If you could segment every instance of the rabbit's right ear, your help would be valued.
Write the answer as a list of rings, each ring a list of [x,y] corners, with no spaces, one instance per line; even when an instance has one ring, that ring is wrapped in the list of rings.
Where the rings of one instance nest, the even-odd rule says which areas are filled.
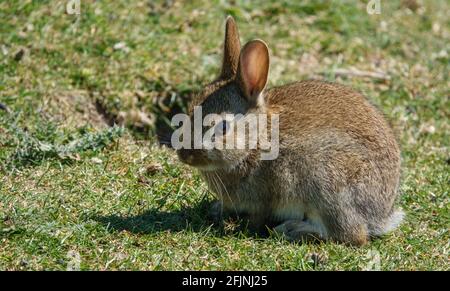
[[[263,99],[261,95],[267,83],[269,70],[269,53],[267,45],[261,40],[256,39],[247,43],[243,48],[240,55],[240,59],[237,76],[237,80],[248,102],[253,106],[259,106],[263,105]]]
[[[239,35],[236,23],[232,16],[228,16],[226,22],[225,36],[224,47],[224,52],[222,69],[220,77],[222,79],[227,79],[231,78],[235,76],[237,71],[241,46],[240,42]]]

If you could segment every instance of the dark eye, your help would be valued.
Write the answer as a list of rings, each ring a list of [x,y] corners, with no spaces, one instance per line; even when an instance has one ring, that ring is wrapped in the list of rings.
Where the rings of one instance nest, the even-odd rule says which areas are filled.
[[[222,120],[221,122],[216,125],[215,132],[216,135],[225,135],[229,129],[230,127],[229,122],[225,120]]]

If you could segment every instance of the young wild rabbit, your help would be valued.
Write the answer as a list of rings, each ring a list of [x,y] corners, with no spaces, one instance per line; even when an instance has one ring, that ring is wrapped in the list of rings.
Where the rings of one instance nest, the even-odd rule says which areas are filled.
[[[380,112],[361,94],[341,85],[318,81],[304,81],[265,90],[269,68],[269,55],[267,45],[262,40],[252,40],[241,49],[237,27],[233,17],[228,17],[226,23],[223,63],[220,77],[206,87],[192,102],[190,112],[192,117],[193,106],[201,106],[203,115],[210,113],[222,114],[277,114],[279,118],[279,156],[272,160],[262,160],[260,149],[178,149],[177,153],[181,161],[197,168],[212,191],[216,193],[219,199],[215,206],[227,213],[236,213],[247,218],[251,229],[259,230],[276,225],[275,231],[284,235],[291,240],[299,240],[315,238],[359,245],[363,245],[372,237],[387,233],[399,225],[403,217],[403,212],[393,206],[397,198],[400,173],[400,152],[392,131]],[[228,134],[227,128],[234,126],[232,121],[227,124],[222,124],[224,137]]]

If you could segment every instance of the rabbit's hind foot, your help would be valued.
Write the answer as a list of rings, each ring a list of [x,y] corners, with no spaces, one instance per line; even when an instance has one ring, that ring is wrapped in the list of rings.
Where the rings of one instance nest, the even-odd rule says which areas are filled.
[[[327,236],[322,225],[318,225],[309,220],[288,220],[274,228],[275,232],[285,237],[289,241],[315,242],[317,241],[326,240]]]

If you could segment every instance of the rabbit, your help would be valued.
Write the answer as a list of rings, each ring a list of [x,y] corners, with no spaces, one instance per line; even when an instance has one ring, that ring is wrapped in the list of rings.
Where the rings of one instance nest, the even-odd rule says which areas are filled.
[[[180,161],[198,169],[202,178],[219,200],[212,206],[221,213],[237,214],[247,218],[249,229],[256,230],[270,229],[292,241],[316,240],[330,241],[358,246],[368,243],[371,239],[392,231],[400,224],[405,213],[396,206],[400,176],[400,150],[393,132],[383,115],[362,95],[343,85],[315,80],[300,81],[266,90],[269,72],[269,51],[266,43],[259,39],[251,40],[241,48],[238,30],[235,20],[230,15],[226,21],[222,68],[219,77],[207,86],[193,98],[188,111],[191,117],[196,106],[201,106],[204,114],[215,113],[221,115],[229,113],[246,115],[252,113],[279,116],[279,151],[277,159],[261,160],[261,148],[245,149],[195,149],[183,148],[176,150]],[[222,123],[223,135],[227,136],[226,127]]]

